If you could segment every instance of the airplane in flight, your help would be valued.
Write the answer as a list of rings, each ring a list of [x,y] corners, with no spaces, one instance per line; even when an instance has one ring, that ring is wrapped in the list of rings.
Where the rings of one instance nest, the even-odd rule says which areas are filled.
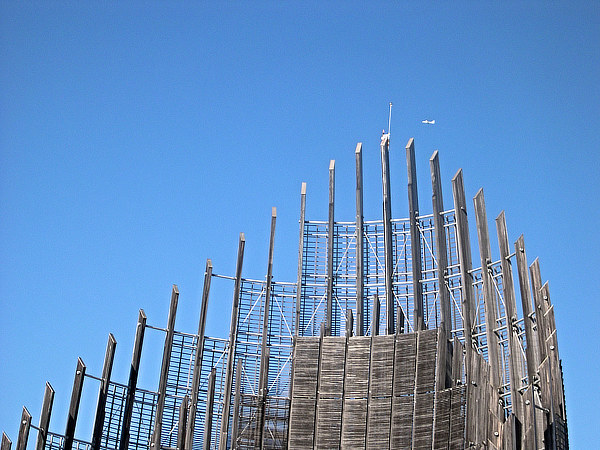
[[[422,120],[422,123],[425,124],[433,124],[431,125],[435,124],[435,120]]]

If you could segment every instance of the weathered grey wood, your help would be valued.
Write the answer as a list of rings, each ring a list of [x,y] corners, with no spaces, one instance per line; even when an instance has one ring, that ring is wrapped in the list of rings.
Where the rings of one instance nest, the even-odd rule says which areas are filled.
[[[119,450],[127,450],[129,447],[130,431],[135,393],[137,385],[141,355],[145,331],[147,318],[144,311],[140,308],[139,312],[134,344],[126,397],[121,432],[121,438],[119,446]]]
[[[437,273],[439,294],[438,301],[440,306],[441,318],[440,327],[447,338],[452,328],[451,321],[451,312],[450,295],[446,281],[447,267],[448,267],[447,258],[446,234],[444,226],[444,219],[442,214],[444,210],[438,150],[436,150],[430,158],[430,167],[432,187],[432,198],[435,239],[435,253],[437,264]],[[447,339],[443,342],[440,341],[440,346],[438,354],[438,366],[444,369],[437,372],[437,378],[436,382],[438,390],[444,389],[451,386],[451,366],[449,356],[450,345]]]
[[[388,397],[392,395],[393,388],[395,345],[396,335],[383,335],[372,337],[370,371],[369,396],[371,400],[373,398]]]
[[[344,402],[342,423],[341,448],[356,449],[365,449],[366,441],[367,404],[367,398],[345,398]]]
[[[215,386],[216,372],[216,368],[213,367],[209,376],[207,390],[206,414],[205,418],[204,431],[203,450],[209,450],[211,443],[212,426],[214,403]]]
[[[344,395],[346,399],[367,399],[369,390],[370,363],[371,347],[372,339],[357,336],[348,338],[347,350],[346,367],[344,382]]]
[[[404,312],[401,306],[399,304],[397,307],[397,315],[396,313],[397,321],[397,325],[396,330],[397,334],[401,334],[405,333],[405,323],[406,321]]]
[[[408,449],[412,448],[413,411],[414,405],[414,395],[395,396],[392,399],[392,409],[391,426],[392,432],[390,438],[390,449]]]
[[[530,266],[530,272],[531,278],[536,320],[536,326],[538,337],[540,356],[540,365],[547,356],[547,349],[546,342],[548,337],[547,332],[547,325],[545,321],[545,314],[546,310],[543,301],[543,296],[541,291],[542,287],[542,283],[538,258],[537,257]]]
[[[552,382],[552,395],[554,411],[557,414],[564,420],[566,420],[566,415],[564,405],[564,398],[562,372],[560,365],[560,360],[558,346],[557,332],[555,323],[554,308],[552,304],[551,305],[548,281],[542,287],[542,294],[543,300],[546,306],[545,321],[548,327],[547,331],[548,335],[547,345],[548,351],[548,357],[550,364],[549,368]]]
[[[55,392],[49,382],[46,382],[43,403],[39,423],[38,432],[36,446],[36,450],[44,450],[46,445],[47,436]]]
[[[477,230],[481,262],[486,324],[486,333],[488,352],[488,357],[492,376],[491,381],[493,386],[497,388],[500,386],[502,378],[500,368],[501,366],[499,348],[500,348],[499,335],[494,331],[497,327],[497,307],[496,296],[491,275],[491,266],[492,260],[484,198],[483,189],[480,189],[473,200],[475,209]]]
[[[512,406],[513,412],[520,422],[523,423],[523,411],[522,396],[520,392],[522,385],[521,381],[523,377],[522,370],[522,358],[521,347],[518,334],[518,329],[516,323],[518,319],[516,304],[512,266],[510,258],[510,250],[508,236],[504,211],[502,211],[496,219],[497,230],[503,279],[502,283],[506,313],[508,345],[509,349],[509,372]]]
[[[460,340],[456,337],[454,337],[453,342],[452,367],[452,385],[457,386],[461,385],[462,381],[463,371],[463,358],[465,350],[465,347]]]
[[[345,333],[346,337],[350,337],[353,335],[354,319],[353,313],[352,309],[347,309],[346,316],[346,331]]]
[[[523,235],[521,235],[515,243],[515,256],[517,264],[520,292],[526,339],[526,360],[528,373],[529,385],[533,384],[534,380],[537,375],[539,364],[539,341],[537,335],[537,330],[534,329],[532,298],[529,278],[529,274],[527,268],[527,260]]]
[[[20,423],[18,437],[16,445],[16,450],[26,450],[30,431],[31,423],[32,416],[25,407],[23,407],[21,421]]]
[[[393,284],[394,261],[392,235],[391,214],[391,195],[390,178],[389,155],[389,134],[383,134],[381,140],[382,189],[383,191],[383,212],[385,271],[385,293],[386,315],[386,334],[394,334],[395,327],[394,322],[394,315],[395,309],[394,305]]]
[[[198,398],[202,367],[202,363],[204,347],[204,341],[206,321],[212,274],[213,267],[211,259],[207,259],[204,275],[203,291],[201,305],[194,362],[191,391],[191,396],[189,404],[189,410],[187,414],[186,432],[184,445],[188,449],[192,449],[193,445],[195,424],[196,420]]]
[[[296,297],[295,322],[295,336],[300,335],[300,316],[302,309],[302,281],[303,275],[302,268],[303,264],[304,236],[305,215],[306,203],[306,184],[304,181],[301,186],[301,196],[299,241],[298,262],[297,290]]]
[[[389,448],[391,423],[391,405],[392,397],[388,396],[382,398],[374,397],[370,398],[368,409],[367,434],[367,440],[366,449],[376,449]]]
[[[365,331],[364,288],[364,234],[363,211],[363,180],[362,157],[362,143],[358,142],[355,150],[356,170],[356,303],[357,307],[356,318],[356,336],[363,336]]]
[[[162,424],[163,414],[166,397],[166,389],[169,365],[175,328],[175,322],[179,293],[177,285],[173,285],[172,289],[168,320],[165,339],[159,384],[153,432],[151,440],[151,446],[155,449],[159,449],[161,444]]]
[[[434,411],[433,434],[433,449],[446,450],[448,449],[450,437],[450,421],[451,399],[452,389],[443,389],[435,392],[435,397],[434,401],[435,405]]]
[[[243,262],[245,245],[245,237],[244,233],[240,233],[239,237],[233,299],[231,317],[227,358],[223,392],[223,412],[222,417],[227,419],[221,421],[219,446],[219,450],[226,450],[229,422],[229,413],[231,398],[233,367],[235,352],[235,345],[237,338],[238,311],[241,286],[241,279]]]
[[[473,361],[473,327],[475,311],[475,303],[472,283],[473,281],[471,273],[472,265],[470,240],[467,213],[467,208],[462,169],[459,169],[452,179],[453,197],[455,213],[457,246],[460,264],[461,282],[461,307],[463,319],[463,326],[465,338],[465,375],[467,387],[466,390],[467,402],[471,401],[472,391],[472,377],[473,371],[471,365]],[[471,410],[467,408],[466,429],[467,441],[474,439],[475,429],[475,421],[469,415]]]
[[[416,365],[417,337],[419,333],[409,333],[396,336],[395,351],[395,361],[394,365],[397,369],[394,372],[394,396],[414,396]]]
[[[466,411],[464,406],[466,402],[466,387],[463,386],[453,388],[451,397],[450,426],[449,446],[447,447],[451,450],[462,450],[466,447],[464,441],[465,433]]]
[[[177,450],[184,450],[189,447],[185,446],[186,435],[186,431],[188,415],[188,411],[189,397],[185,395],[180,405],[179,410],[178,422],[177,439]],[[191,447],[188,448],[191,449]]]
[[[266,347],[261,355],[261,371],[259,374],[259,386],[257,403],[258,405],[258,410],[256,420],[255,435],[255,446],[262,449],[264,445],[265,411],[266,400],[268,393],[268,380],[270,356],[270,347]]]
[[[261,341],[260,372],[258,392],[259,401],[258,406],[257,420],[258,440],[262,449],[262,439],[264,426],[265,404],[268,388],[268,363],[269,353],[267,350],[269,343],[269,338],[268,334],[269,328],[270,309],[271,297],[272,276],[274,245],[276,218],[276,208],[273,206],[271,217],[270,243],[269,245],[268,262],[265,293],[265,302],[263,318],[262,333]],[[267,376],[261,376],[266,373]]]
[[[375,294],[373,300],[372,322],[371,331],[371,336],[375,336],[379,335],[380,310],[380,302],[377,294]]]
[[[329,197],[328,220],[327,256],[327,280],[325,326],[325,335],[328,336],[332,335],[333,292],[334,264],[333,265],[334,251],[334,230],[335,226],[334,217],[335,195],[335,160],[331,160],[329,167]]]
[[[339,447],[341,436],[342,398],[320,398],[317,405],[318,413],[318,419],[316,424],[315,441],[315,449],[330,449]]]
[[[411,243],[411,256],[414,310],[414,330],[417,331],[425,329],[423,300],[421,278],[422,280],[421,244],[421,240],[419,228],[419,212],[416,165],[414,142],[412,137],[406,145],[406,154],[408,185],[409,215]]]
[[[241,398],[241,381],[243,361],[242,358],[238,358],[236,366],[235,375],[235,384],[234,401],[233,414],[231,436],[231,449],[238,449],[237,441],[239,425],[239,413]]]
[[[433,408],[434,396],[437,344],[438,332],[436,328],[431,330],[424,330],[417,333],[415,373],[414,394],[413,424],[412,433],[412,449],[420,449],[432,446]]]
[[[96,413],[92,438],[92,449],[96,450],[100,449],[105,416],[105,411],[112,368],[116,346],[116,341],[112,333],[110,333],[108,339],[103,368],[100,387],[98,397]]]
[[[12,441],[11,443],[11,441],[5,433],[3,431],[2,435],[2,439],[0,447],[0,450],[11,450]]]
[[[80,357],[78,359],[71,397],[66,426],[65,436],[63,450],[71,450],[73,445],[74,435],[78,414],[83,383],[85,375],[86,367]]]

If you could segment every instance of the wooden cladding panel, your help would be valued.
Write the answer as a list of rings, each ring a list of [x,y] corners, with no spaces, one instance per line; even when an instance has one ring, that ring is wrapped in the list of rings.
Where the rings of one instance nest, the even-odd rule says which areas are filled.
[[[320,449],[327,449],[336,448],[340,446],[341,432],[342,406],[342,398],[324,398],[320,397],[318,401],[317,410],[317,414],[315,444],[315,448]]]
[[[437,329],[422,331],[418,336],[416,367],[416,393],[422,393],[434,391],[436,362],[437,340]]]
[[[412,423],[414,403],[414,395],[407,395],[405,396],[395,396],[392,400],[393,404],[392,417],[392,422],[391,426],[392,432],[390,443],[390,448],[397,449],[407,449],[411,448],[412,436]]]
[[[391,405],[391,397],[386,397],[384,398],[371,398],[368,407],[367,430],[367,449],[380,449],[389,447],[390,435]]]
[[[466,387],[463,386],[452,388],[450,411],[450,427],[449,444],[448,448],[452,450],[464,449],[464,436],[466,413]]]
[[[392,395],[392,384],[394,372],[394,349],[395,335],[384,335],[382,336],[376,336],[372,338],[371,355],[371,373],[369,391],[371,397],[383,397]]]
[[[289,448],[313,448],[313,443],[315,427],[315,418],[316,398],[308,398],[310,399],[296,397],[292,401],[293,404],[290,412],[289,435]]]
[[[321,355],[319,378],[319,395],[325,397],[342,397],[344,382],[346,343],[346,337],[329,337],[322,342]]]
[[[429,392],[416,395],[413,423],[413,448],[418,449],[431,448],[432,444],[434,394],[433,392]]]
[[[344,398],[367,398],[369,387],[369,374],[371,343],[371,339],[362,337],[349,337],[348,342],[346,365],[346,371],[344,393]]]
[[[394,379],[394,395],[412,395],[414,392],[415,369],[417,338],[417,333],[412,333],[408,334],[400,334],[396,336],[395,367],[396,367]]]
[[[446,449],[448,448],[450,429],[450,423],[451,389],[445,389],[447,390],[438,391],[435,400],[435,417],[434,436],[433,449]]]
[[[359,399],[352,398],[344,400],[342,427],[341,444],[342,448],[355,449],[364,449],[366,444],[367,403],[367,398]]]
[[[319,360],[319,351],[320,339],[317,337],[297,337],[294,372],[293,397],[312,398],[316,398],[317,388],[317,380]]]

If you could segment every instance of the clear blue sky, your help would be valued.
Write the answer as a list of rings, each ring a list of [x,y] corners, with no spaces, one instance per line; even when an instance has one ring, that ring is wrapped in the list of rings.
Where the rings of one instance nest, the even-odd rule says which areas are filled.
[[[63,433],[77,356],[82,356],[91,374],[100,375],[108,332],[113,332],[118,342],[113,379],[126,383],[138,308],[144,308],[152,325],[165,327],[172,282],[178,284],[181,293],[177,329],[195,332],[205,260],[212,257],[215,273],[233,275],[239,231],[247,234],[244,276],[261,279],[265,276],[271,205],[278,208],[274,274],[279,280],[295,280],[300,183],[308,182],[307,219],[326,219],[328,160],[336,159],[338,220],[354,220],[354,145],[364,142],[365,218],[374,220],[382,215],[378,139],[387,122],[387,102],[394,101],[391,151],[393,216],[407,216],[405,142],[415,137],[422,211],[430,211],[429,155],[439,148],[447,207],[451,204],[450,177],[462,166],[469,198],[484,186],[490,224],[502,209],[506,211],[511,243],[524,232],[530,261],[539,255],[543,278],[550,281],[565,375],[571,448],[595,448],[600,411],[598,230],[599,221],[600,2],[437,2],[433,3],[298,2],[202,2],[11,2],[0,0],[0,426],[15,442],[23,404],[38,421],[45,380],[57,390],[51,429]],[[228,284],[211,295],[209,334],[226,337],[232,293]],[[87,405],[92,405],[98,389],[93,380],[87,380]],[[158,365],[159,350],[143,354],[148,368]],[[92,431],[82,422],[77,435],[87,439]],[[147,343],[161,349],[157,333]],[[420,124],[425,118],[437,120],[433,127]],[[142,387],[157,389],[151,376]]]

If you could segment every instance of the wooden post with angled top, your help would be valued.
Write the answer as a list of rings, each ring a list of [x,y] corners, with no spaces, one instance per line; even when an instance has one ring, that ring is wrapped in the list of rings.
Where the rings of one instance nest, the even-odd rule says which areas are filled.
[[[101,381],[98,398],[96,414],[92,438],[92,450],[99,450],[100,448],[105,416],[105,411],[112,368],[116,345],[116,341],[112,333],[110,333],[108,339],[103,368]]]
[[[11,441],[5,433],[3,431],[2,435],[2,439],[0,447],[0,450],[11,450],[12,441],[11,443]]]
[[[332,336],[333,316],[333,300],[334,256],[334,241],[335,235],[334,231],[335,225],[334,219],[335,187],[335,160],[331,160],[329,167],[329,201],[327,251],[327,282],[325,324],[325,336]]]
[[[545,310],[543,302],[543,296],[541,291],[542,287],[542,283],[538,258],[537,257],[530,266],[530,270],[534,303],[535,307],[535,313],[537,325],[537,330],[540,354],[540,364],[547,358],[547,351],[546,342],[548,337],[547,332],[547,325],[545,319]]]
[[[447,248],[443,214],[444,209],[439,162],[439,154],[437,149],[430,158],[430,168],[432,187],[432,195],[433,217],[435,236],[435,255],[437,263],[437,273],[439,294],[438,298],[441,314],[441,321],[440,328],[444,331],[439,335],[443,337],[438,344],[439,348],[436,375],[436,388],[438,391],[451,386],[452,380],[450,356],[450,344],[448,339],[452,330],[450,296],[446,281],[447,267]]]
[[[176,314],[179,294],[178,287],[173,284],[169,312],[163,355],[161,370],[159,381],[158,396],[152,437],[150,446],[152,450],[159,450],[161,445],[162,419],[165,404],[166,394],[166,389],[169,365],[171,355],[173,340]]]
[[[356,168],[356,241],[355,245],[356,249],[356,336],[363,336],[365,326],[364,321],[365,317],[364,286],[364,234],[363,211],[363,179],[362,156],[362,143],[358,143],[355,150]]]
[[[422,277],[421,243],[418,218],[419,212],[416,167],[414,143],[414,139],[411,137],[406,146],[406,155],[408,182],[409,216],[410,225],[411,247],[412,281],[413,287],[414,325],[414,331],[419,331],[425,329],[424,313],[422,289],[421,281]]]
[[[276,217],[276,208],[272,207],[270,239],[267,272],[265,295],[265,303],[263,319],[261,343],[261,354],[259,378],[258,397],[257,428],[257,440],[254,444],[262,447],[265,410],[268,390],[269,344],[269,326],[272,280],[272,275]]]
[[[78,414],[82,390],[86,367],[81,358],[78,358],[77,366],[73,386],[66,427],[63,450],[71,450],[73,445],[74,435]]]
[[[21,420],[19,428],[19,432],[16,446],[16,450],[26,450],[27,446],[31,423],[32,416],[25,407],[23,407]]]
[[[510,251],[508,236],[504,211],[502,211],[496,219],[497,230],[503,279],[502,285],[506,310],[507,333],[509,352],[509,369],[511,397],[514,412],[518,420],[522,423],[524,422],[522,396],[520,391],[523,375],[521,370],[522,366],[521,350],[519,340],[518,330],[516,324],[518,318],[517,311]]]
[[[373,300],[372,322],[371,331],[371,336],[378,336],[379,334],[380,311],[380,302],[377,294],[375,294]]]
[[[295,323],[295,331],[294,335],[296,336],[300,335],[300,320],[302,308],[301,299],[302,299],[303,263],[304,237],[305,212],[306,204],[306,184],[304,181],[301,186],[301,203],[299,240],[298,263],[297,291],[296,296]]]
[[[220,430],[219,447],[220,450],[226,450],[227,446],[227,441],[229,421],[229,414],[231,398],[233,366],[237,336],[238,309],[241,289],[241,279],[243,262],[245,245],[245,237],[244,233],[240,233],[239,237],[234,290],[229,337],[227,361],[223,393],[223,411]]]
[[[198,329],[198,336],[196,344],[191,393],[191,400],[189,403],[189,410],[187,417],[185,440],[185,448],[191,450],[193,446],[194,432],[201,374],[204,345],[204,340],[208,303],[213,268],[211,260],[209,258],[206,263],[200,313]]]
[[[49,425],[55,392],[49,382],[46,382],[43,403],[41,412],[40,416],[36,446],[36,450],[45,450]]]
[[[135,402],[135,392],[137,388],[137,383],[143,343],[147,318],[142,308],[139,311],[135,337],[127,391],[125,403],[119,448],[121,450],[127,450],[129,447],[130,431],[134,400]]]
[[[389,155],[389,134],[383,134],[381,138],[381,156],[383,203],[384,248],[385,264],[384,262],[385,276],[386,334],[394,334],[395,330],[395,320],[394,315],[395,311],[395,307],[393,287],[394,261],[392,236],[391,213],[391,195],[390,178]]]

